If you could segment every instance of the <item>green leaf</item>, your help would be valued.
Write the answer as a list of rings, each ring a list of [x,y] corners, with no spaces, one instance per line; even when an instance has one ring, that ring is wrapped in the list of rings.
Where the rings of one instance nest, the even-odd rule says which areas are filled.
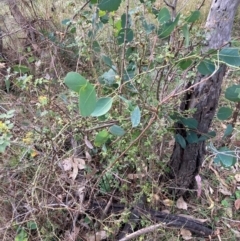
[[[193,11],[189,17],[185,18],[185,21],[189,22],[187,23],[192,23],[196,21],[200,18],[200,11],[198,10],[194,11]]]
[[[213,160],[214,163],[218,165],[220,165],[221,164],[219,156],[215,156]]]
[[[171,21],[166,23],[162,25],[161,29],[158,31],[158,35],[160,39],[161,38],[163,39],[167,37],[172,33],[174,29],[177,25],[179,20],[180,14],[178,14],[176,18],[173,22]]]
[[[192,60],[188,59],[183,59],[185,60],[180,61],[178,65],[179,65],[179,66],[182,70],[186,70],[192,63]]]
[[[70,33],[74,33],[72,34],[76,33],[76,27],[75,26],[70,29]]]
[[[158,14],[158,19],[159,23],[163,24],[169,21],[170,19],[171,21],[171,16],[169,11],[168,8],[165,7],[161,9]]]
[[[227,167],[227,168],[231,167],[236,164],[237,159],[235,154],[234,151],[233,151],[226,147],[223,147],[218,150],[218,154],[216,156],[214,160],[214,162],[218,163],[220,162],[222,166]]]
[[[128,81],[133,78],[135,77],[135,71],[137,67],[135,63],[134,62],[130,62],[128,66],[124,69],[123,78],[124,81]]]
[[[224,134],[223,138],[231,135],[232,131],[233,131],[233,127],[232,124],[228,124],[224,133]]]
[[[36,230],[37,228],[37,223],[33,221],[28,221],[27,224],[27,228],[31,230]]]
[[[71,22],[71,20],[69,19],[64,19],[63,21],[62,19],[62,23],[61,21],[62,25],[66,25],[65,26],[70,24]]]
[[[124,129],[121,127],[117,125],[114,125],[110,127],[109,130],[110,133],[117,136],[123,136],[125,133]]]
[[[99,78],[99,82],[102,84],[106,84],[112,86],[115,82],[116,84],[116,72],[112,69],[110,69],[110,70],[106,72]]]
[[[141,112],[138,106],[137,105],[131,113],[131,119],[132,127],[137,127],[140,123],[141,116]]]
[[[93,41],[93,43],[92,47],[94,51],[95,52],[100,53],[101,52],[101,48],[98,42],[97,41]]]
[[[202,141],[203,141],[207,140],[216,136],[216,132],[214,131],[212,131],[206,134],[201,135],[200,139],[199,137],[199,142]]]
[[[192,129],[196,129],[198,125],[198,121],[196,119],[192,118],[185,118],[181,119],[182,124],[187,127]]]
[[[219,59],[221,60],[227,64],[232,66],[236,66],[236,67],[240,66],[240,57],[238,48],[225,48],[221,50],[219,54]]]
[[[240,85],[233,85],[229,87],[228,87],[226,91],[225,92],[225,98],[231,101],[236,102],[240,102],[239,90],[240,86]]]
[[[226,120],[230,118],[232,114],[232,109],[228,107],[222,107],[218,110],[217,117],[219,120]]]
[[[98,1],[99,0],[91,0],[91,4],[96,4]]]
[[[126,52],[126,57],[129,58],[132,54],[137,53],[137,48],[132,46],[128,48]]]
[[[87,84],[87,80],[82,76],[79,74],[75,72],[69,72],[64,79],[64,82],[70,90],[72,90],[78,93],[79,93],[80,89]]]
[[[118,33],[121,29],[121,20],[117,20],[119,21],[114,22],[114,30]],[[116,36],[116,35],[115,34],[115,36]]]
[[[109,133],[105,130],[100,131],[97,135],[96,134],[95,140],[94,142],[95,146],[99,147],[103,145],[107,141],[109,137]]]
[[[9,119],[13,117],[15,113],[15,110],[13,109],[8,111],[6,111],[8,112],[0,115],[0,119],[7,118],[5,119]]]
[[[127,16],[125,12],[123,15],[122,13],[121,20],[121,25],[122,29],[129,28],[130,28],[131,24],[130,25],[131,21],[131,17],[128,13],[128,22],[126,26],[126,18]]]
[[[15,237],[14,241],[28,241],[28,236],[26,231],[22,228],[21,228],[19,232]]]
[[[179,134],[176,134],[175,137],[176,142],[180,144],[180,145],[184,150],[186,147],[186,142],[184,138]]]
[[[95,110],[96,104],[96,92],[95,88],[92,84],[88,83],[80,89],[79,98],[79,106],[81,115],[84,117],[90,116],[93,111]]]
[[[98,117],[104,115],[111,109],[113,101],[113,99],[109,97],[105,97],[98,99],[98,101],[97,101],[95,110],[92,112],[91,116],[96,117]]]
[[[215,66],[214,63],[209,60],[205,60],[207,59],[203,60],[202,63],[201,61],[197,68],[199,72],[203,75],[208,75],[212,74],[215,70]]]
[[[177,121],[181,121],[183,118],[179,112],[172,112],[174,113],[170,113],[169,116],[172,120]]]
[[[132,112],[134,110],[134,106],[133,106],[131,101],[129,100],[128,100],[122,96],[119,96],[119,98],[125,102],[127,104],[128,110]]]
[[[104,63],[111,68],[113,64],[112,61],[108,56],[102,55],[102,57],[101,57]]]
[[[6,141],[2,143],[0,143],[0,153],[4,153],[7,147],[10,146],[10,142]]]
[[[185,40],[184,38],[185,46],[186,47],[190,46],[189,45],[189,29],[186,23],[182,28],[183,33]]]
[[[101,191],[105,193],[108,193],[112,191],[112,188],[111,187],[113,183],[113,180],[116,180],[111,173],[107,172],[101,179],[99,184],[100,190]]]
[[[155,25],[153,24],[148,24],[145,18],[145,17],[142,16],[141,19],[142,25],[147,35],[148,34],[153,33],[151,32],[155,29]]]
[[[100,10],[105,11],[110,11],[108,12],[116,11],[119,7],[121,3],[122,0],[100,0],[99,3],[98,7],[99,7]]]
[[[187,135],[186,139],[189,144],[196,143],[198,143],[199,142],[198,137],[196,133],[197,132],[190,131],[186,133],[188,134]]]
[[[127,40],[126,41],[127,43],[132,41],[134,37],[134,35],[132,29],[128,28],[126,30],[126,39],[125,37],[125,29],[121,29],[118,34],[117,39],[119,45],[123,44],[125,39]]]
[[[7,92],[8,94],[10,90],[10,87],[11,83],[10,78],[6,77],[8,78],[5,78],[5,84]]]
[[[23,65],[16,65],[12,67],[14,68],[13,69],[15,72],[24,74],[30,71],[30,70],[27,66]]]
[[[108,23],[109,21],[109,15],[107,14],[103,15],[105,16],[100,16],[100,21],[104,24]]]

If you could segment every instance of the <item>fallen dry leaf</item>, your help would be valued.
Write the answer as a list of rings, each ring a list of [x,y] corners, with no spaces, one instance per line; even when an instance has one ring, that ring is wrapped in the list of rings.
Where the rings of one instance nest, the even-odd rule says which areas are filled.
[[[240,238],[240,232],[236,230],[232,229],[231,230],[234,234],[236,238]]]
[[[240,173],[239,173],[235,175],[235,180],[238,182],[240,182]]]
[[[89,149],[93,149],[93,145],[91,143],[88,139],[86,135],[84,138],[84,140],[86,145]]]
[[[232,195],[232,192],[229,190],[228,190],[226,186],[223,186],[220,182],[220,185],[219,192],[223,194],[223,195],[230,196]]]
[[[225,124],[221,123],[223,129],[226,129],[227,127]]]
[[[229,207],[225,208],[225,214],[230,218],[234,217],[233,216],[233,211],[232,207]]]
[[[62,167],[64,171],[71,171],[73,172],[69,175],[70,179],[71,177],[74,181],[78,173],[78,169],[83,170],[81,169],[85,169],[86,165],[85,164],[85,160],[80,158],[67,158],[62,161]]]
[[[240,208],[240,199],[235,200],[235,204],[234,202],[236,210],[239,210]]]
[[[79,201],[81,204],[84,200],[85,194],[85,186],[82,186],[78,188],[77,193],[79,197]]]
[[[162,201],[164,205],[170,207],[174,205],[174,201],[173,201],[169,199],[165,199]]]
[[[185,210],[189,209],[188,208],[187,204],[184,200],[183,197],[181,197],[177,200],[176,204],[177,208]]]
[[[63,170],[66,171],[70,171],[72,168],[72,158],[67,158],[62,161]]]
[[[77,237],[79,233],[80,229],[79,227],[75,227],[72,231],[66,231],[64,239],[64,241],[76,241],[77,239]]]
[[[87,160],[90,161],[92,160],[92,158],[88,151],[86,151],[85,154]]]
[[[78,172],[78,163],[79,162],[75,161],[75,159],[73,159],[72,164],[72,173],[68,176],[74,180],[76,179]]]
[[[7,67],[6,66],[6,64],[4,63],[0,63],[0,69]]]
[[[192,239],[192,234],[189,230],[183,229],[180,230],[180,234],[181,234],[183,239],[185,240],[189,240]]]
[[[80,170],[85,169],[86,165],[85,164],[85,160],[80,158],[74,158],[74,162],[75,160],[78,164],[78,167]]]
[[[103,230],[101,231],[100,231],[88,237],[87,236],[87,241],[100,241],[107,238],[107,232]]]
[[[210,203],[210,207],[209,205],[208,209],[210,209],[210,210],[214,208],[215,203],[214,202],[211,198],[209,194],[209,190],[206,188],[207,189],[203,189],[205,190],[205,194],[207,198],[209,203]]]

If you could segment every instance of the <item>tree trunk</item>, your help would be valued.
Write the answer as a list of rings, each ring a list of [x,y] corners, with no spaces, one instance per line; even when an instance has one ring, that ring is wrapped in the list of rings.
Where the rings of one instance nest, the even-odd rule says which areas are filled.
[[[184,97],[181,104],[180,109],[181,112],[195,108],[196,112],[192,116],[198,121],[197,134],[208,134],[217,107],[221,90],[221,85],[226,69],[226,65],[221,65],[217,72],[209,78],[193,88],[191,92],[187,92]],[[188,144],[184,150],[176,141],[175,143],[172,155],[169,162],[170,172],[170,177],[173,181],[176,195],[183,195],[187,190],[192,188],[195,182],[195,177],[199,172],[205,152],[205,144],[202,140],[202,142],[192,144]],[[204,52],[210,49],[218,49],[229,43],[234,19],[240,0],[213,0],[209,13],[205,27],[207,32],[206,35],[207,44],[203,49]],[[180,124],[176,124],[176,133],[184,137],[187,135],[187,131],[184,126]],[[196,79],[194,84],[198,83],[207,77],[199,75]],[[187,88],[191,87],[191,83],[189,83]]]
[[[36,33],[34,28],[32,25],[31,21],[28,20],[22,13],[19,8],[17,0],[7,0],[7,3],[9,7],[10,11],[16,22],[22,29],[26,34],[26,45],[30,45],[33,49],[35,51],[39,54],[40,54],[40,50],[36,39]]]

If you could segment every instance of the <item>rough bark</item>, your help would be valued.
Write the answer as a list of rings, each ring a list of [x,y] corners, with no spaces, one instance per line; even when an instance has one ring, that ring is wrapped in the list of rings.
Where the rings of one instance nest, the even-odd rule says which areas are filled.
[[[226,69],[226,65],[221,65],[218,71],[210,78],[193,88],[191,92],[186,93],[182,101],[180,108],[181,112],[195,108],[196,112],[193,116],[198,122],[197,132],[199,136],[208,133],[217,107],[221,90],[221,85]],[[170,161],[169,166],[171,170],[170,175],[174,182],[173,184],[177,195],[183,195],[187,189],[192,188],[195,181],[195,177],[199,172],[205,152],[205,143],[201,142],[192,144],[188,144],[184,150],[176,141]],[[230,41],[232,28],[235,14],[240,1],[240,0],[213,0],[205,26],[207,31],[206,37],[207,43],[203,50],[204,52],[210,49],[218,49],[226,45]],[[186,130],[182,124],[176,124],[176,133],[178,133],[184,137],[186,137]],[[203,76],[199,75],[196,79],[194,85],[202,80]],[[191,87],[190,82],[187,88]]]
[[[3,36],[2,38],[3,33],[0,27],[0,58],[2,58],[3,54]]]
[[[35,51],[39,54],[40,54],[36,39],[36,33],[34,27],[32,26],[32,22],[27,19],[22,13],[19,8],[17,0],[7,0],[7,3],[9,7],[10,11],[16,22],[23,30],[26,34],[27,38],[26,39],[26,44],[30,44]]]

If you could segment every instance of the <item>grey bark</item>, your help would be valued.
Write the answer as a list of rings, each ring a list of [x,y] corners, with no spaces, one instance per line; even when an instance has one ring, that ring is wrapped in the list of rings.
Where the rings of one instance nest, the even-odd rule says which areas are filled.
[[[4,56],[3,55],[3,33],[0,27],[0,57]]]
[[[193,88],[191,92],[186,93],[181,104],[180,109],[182,112],[194,108],[197,109],[193,116],[198,122],[197,133],[200,135],[208,133],[217,107],[221,91],[221,85],[226,69],[226,65],[221,65],[219,69],[212,77]],[[188,144],[184,150],[176,141],[169,164],[170,170],[170,177],[173,181],[173,185],[176,195],[183,195],[186,191],[188,189],[193,187],[195,181],[195,177],[199,172],[205,152],[205,143],[203,142],[191,144]],[[204,52],[210,49],[218,49],[229,43],[233,24],[237,8],[240,2],[240,0],[213,0],[205,26],[207,31],[206,37],[207,43],[203,50]],[[178,133],[184,137],[186,137],[187,133],[183,125],[179,124],[176,124],[176,133]],[[201,81],[203,77],[199,75],[194,84],[195,84]],[[187,88],[191,87],[190,82]]]
[[[10,11],[16,22],[23,30],[26,34],[26,44],[30,44],[35,51],[39,54],[40,54],[36,39],[36,34],[34,28],[31,23],[22,13],[19,8],[17,0],[7,0],[7,3],[9,7]]]

